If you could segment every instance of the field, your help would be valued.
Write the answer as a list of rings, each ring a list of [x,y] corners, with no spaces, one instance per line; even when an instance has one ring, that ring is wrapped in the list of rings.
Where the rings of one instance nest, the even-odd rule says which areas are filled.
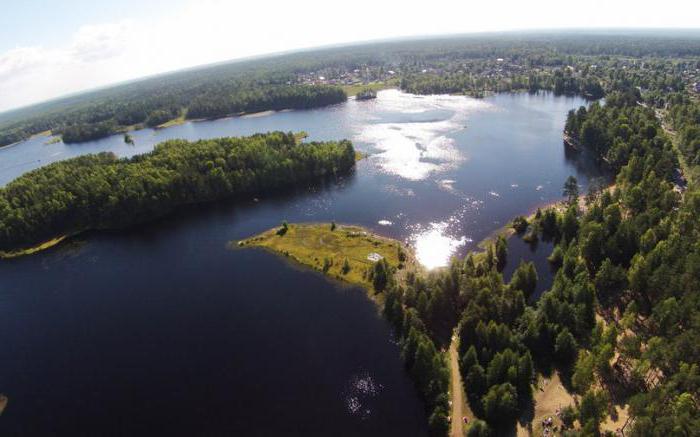
[[[366,278],[366,271],[375,263],[367,257],[374,253],[386,259],[391,266],[403,271],[416,268],[416,263],[410,251],[397,241],[373,234],[358,226],[338,225],[332,230],[332,223],[313,223],[311,224],[290,224],[284,233],[278,233],[279,228],[274,228],[263,233],[237,243],[241,247],[263,247],[284,255],[300,263],[320,271],[324,271],[324,264],[328,265],[325,274],[344,281],[370,288],[371,284]],[[403,251],[407,258],[400,268],[399,250]],[[350,270],[342,271],[346,259]]]
[[[157,126],[160,129],[179,125],[184,124],[187,120],[184,111],[181,115],[174,119],[168,121]]]

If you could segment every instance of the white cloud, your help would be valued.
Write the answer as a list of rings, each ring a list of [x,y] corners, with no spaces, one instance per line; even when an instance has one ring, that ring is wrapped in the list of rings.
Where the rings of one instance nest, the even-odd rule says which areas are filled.
[[[189,0],[182,7],[163,10],[160,15],[147,14],[137,15],[131,20],[82,26],[68,41],[58,42],[56,48],[36,47],[20,47],[0,54],[0,111],[68,93],[171,70],[246,56],[330,44],[409,35],[457,33],[527,28],[644,26],[663,27],[693,27],[700,12],[700,2],[689,5],[683,0],[667,0],[662,9],[650,2],[592,0],[572,14],[557,0],[487,2],[460,0],[433,0],[429,3],[391,2],[372,0],[355,0],[346,5],[320,0],[275,1],[269,0],[226,1],[222,0]]]
[[[45,56],[41,48],[37,47],[24,47],[10,50],[0,56],[0,81],[4,81],[9,80],[12,76],[22,74],[41,64],[44,60]]]
[[[99,25],[90,25],[81,27],[76,34],[72,45],[69,51],[72,58],[77,61],[89,62],[98,61],[114,57],[122,54],[127,47],[128,40],[128,36],[134,32],[134,25],[130,22],[122,22],[118,23],[110,23]]]

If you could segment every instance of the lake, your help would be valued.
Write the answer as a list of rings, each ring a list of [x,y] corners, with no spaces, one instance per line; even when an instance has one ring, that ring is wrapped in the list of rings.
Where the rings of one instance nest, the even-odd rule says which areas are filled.
[[[601,176],[586,156],[568,154],[561,141],[567,110],[586,104],[583,99],[549,94],[501,94],[478,100],[459,96],[416,96],[387,89],[375,100],[346,103],[316,110],[283,112],[189,123],[160,130],[146,129],[131,133],[136,145],[126,145],[121,135],[81,144],[48,143],[48,137],[38,137],[0,150],[0,185],[31,169],[80,154],[111,151],[121,157],[147,152],[156,144],[170,138],[199,139],[276,130],[308,132],[310,141],[349,138],[369,157],[359,162],[354,174],[337,183],[303,189],[296,194],[188,208],[176,215],[126,231],[88,234],[36,256],[0,262],[0,391],[11,399],[0,421],[0,435],[312,435],[426,435],[426,421],[420,400],[402,366],[398,347],[389,327],[362,290],[340,284],[260,250],[230,248],[227,244],[288,221],[334,221],[359,225],[410,244],[428,269],[446,264],[452,255],[462,255],[513,217],[560,198],[563,181],[573,173],[584,190],[592,178]],[[548,253],[530,251],[511,242],[509,268],[518,264],[516,258],[535,259],[539,272]]]

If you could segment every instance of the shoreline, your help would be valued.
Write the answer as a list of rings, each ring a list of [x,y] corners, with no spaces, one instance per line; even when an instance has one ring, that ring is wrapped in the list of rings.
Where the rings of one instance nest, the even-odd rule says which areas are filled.
[[[405,282],[408,272],[423,274],[425,270],[417,260],[413,249],[399,240],[377,234],[361,226],[349,224],[339,224],[331,231],[331,223],[321,222],[307,222],[303,223],[289,223],[287,232],[281,236],[277,233],[281,227],[275,227],[241,240],[229,242],[229,247],[244,248],[259,248],[291,261],[297,265],[320,272],[329,279],[364,288],[368,296],[378,304],[382,304],[377,298],[384,295],[375,292],[370,281],[364,277],[364,271],[374,265],[375,261],[368,259],[369,255],[378,254],[395,269],[394,278],[399,283]],[[346,274],[340,271],[343,259],[349,261],[350,269]],[[333,264],[325,272],[322,262],[329,258]],[[398,248],[405,254],[405,261],[398,260]]]
[[[5,251],[0,251],[0,260],[17,258],[32,255],[54,247],[78,235],[83,232],[75,232],[77,233],[62,235],[26,248],[17,249]],[[378,234],[358,225],[348,224],[338,224],[338,226],[350,228],[357,228],[366,233],[368,237],[392,243],[399,244],[402,248],[416,264],[421,270],[425,269],[416,261],[414,248],[398,240]],[[476,249],[469,251],[470,252],[478,253],[486,249],[486,245],[492,243],[500,234],[509,239],[515,233],[511,226],[512,218],[507,224],[495,230],[477,244]],[[533,218],[538,208],[544,209],[555,206],[563,202],[557,201],[544,204],[534,208],[534,210],[528,217],[528,221]],[[277,229],[273,228],[244,239],[239,242],[248,241]],[[365,159],[368,155],[362,152],[356,152],[356,162]],[[325,224],[322,222],[308,222],[304,223],[295,223],[295,225],[314,225]]]
[[[0,251],[0,260],[5,259],[9,259],[32,255],[51,248],[78,235],[83,232],[77,232],[72,234],[61,235],[27,248],[18,249],[6,251]],[[515,235],[515,231],[512,227],[512,221],[517,215],[511,218],[506,224],[494,230],[486,237],[477,243],[475,248],[467,252],[476,254],[484,252],[488,244],[492,244],[500,235],[508,239]],[[390,238],[369,230],[359,225],[347,224],[338,224],[338,226],[350,228],[357,228],[366,233],[369,237],[391,243],[399,244],[409,257],[421,270],[425,270],[417,261],[415,257],[415,250],[410,246],[398,240]],[[560,210],[565,204],[565,200],[558,200],[556,201],[546,202],[539,204],[531,209],[529,213],[526,217],[528,221],[532,221],[538,209],[543,209],[553,208]],[[357,151],[355,157],[357,162],[370,156],[363,152]],[[273,231],[278,228],[273,228],[240,241],[248,241],[254,238]],[[325,224],[322,222],[307,222],[303,223],[295,223],[295,225],[314,225]],[[616,185],[612,183],[602,191],[607,191],[615,189]],[[579,208],[583,208],[582,203],[584,198],[579,198]]]
[[[507,223],[492,232],[478,243],[476,247],[482,251],[486,250],[488,245],[494,243],[499,236],[503,236],[506,240],[516,234],[516,233],[512,226],[513,220],[520,215],[516,215],[510,219]],[[543,210],[551,208],[558,210],[562,208],[565,203],[565,200],[555,200],[557,201],[544,202],[530,209],[527,215],[522,215],[530,222],[533,220],[538,210]]]
[[[56,246],[72,237],[71,235],[62,235],[28,248],[12,250],[10,251],[0,251],[0,259],[10,259],[17,258],[34,254],[48,249]]]
[[[500,235],[507,239],[515,235],[515,231],[512,227],[512,220],[519,216],[517,215],[510,219],[505,225],[495,230],[477,244],[477,248],[483,251],[486,250],[487,245],[493,243]],[[564,199],[547,202],[543,202],[534,207],[529,210],[528,215],[523,215],[529,223],[533,220],[538,210],[545,210],[551,208],[555,209],[559,213],[560,213],[566,210],[566,200]],[[578,207],[579,211],[586,212],[585,196],[580,196],[578,200]],[[615,183],[611,183],[603,188],[599,193],[607,192],[611,192],[615,190],[617,186]]]

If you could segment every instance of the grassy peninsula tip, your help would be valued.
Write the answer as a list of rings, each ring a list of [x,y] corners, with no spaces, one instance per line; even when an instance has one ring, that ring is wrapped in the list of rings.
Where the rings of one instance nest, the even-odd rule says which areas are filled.
[[[239,246],[254,246],[266,248],[295,260],[300,263],[323,272],[332,277],[369,288],[375,286],[373,282],[373,270],[375,263],[386,263],[392,272],[397,272],[396,277],[400,279],[402,271],[415,271],[418,266],[411,251],[398,241],[374,234],[359,226],[343,225],[328,223],[284,224],[280,227],[273,228],[258,235],[239,242]]]

